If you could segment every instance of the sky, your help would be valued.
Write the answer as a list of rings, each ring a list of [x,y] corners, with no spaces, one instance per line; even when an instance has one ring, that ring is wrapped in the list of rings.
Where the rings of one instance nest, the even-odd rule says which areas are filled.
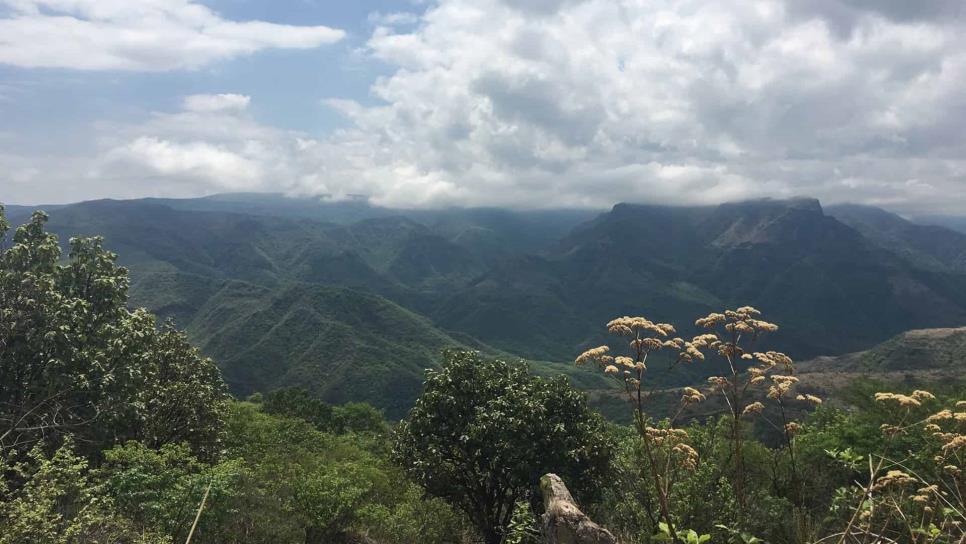
[[[0,202],[27,204],[60,203],[99,198],[188,197],[243,190],[340,199],[365,194],[376,204],[396,207],[501,206],[518,208],[607,207],[617,202],[707,204],[751,198],[812,196],[826,203],[853,202],[883,206],[901,213],[966,215],[966,1],[949,0],[291,0],[0,0]]]

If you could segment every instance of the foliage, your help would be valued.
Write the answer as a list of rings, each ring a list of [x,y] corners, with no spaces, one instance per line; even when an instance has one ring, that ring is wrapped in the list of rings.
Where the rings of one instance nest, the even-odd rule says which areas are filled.
[[[641,464],[651,489],[645,493],[655,506],[648,511],[650,525],[670,541],[689,541],[700,537],[693,531],[678,533],[674,501],[681,499],[674,486],[688,482],[688,474],[698,470],[703,456],[690,443],[688,432],[673,426],[676,419],[688,406],[702,402],[712,393],[720,392],[725,400],[729,417],[729,464],[738,523],[747,511],[749,494],[746,490],[748,479],[745,418],[759,416],[765,407],[760,401],[751,402],[749,398],[754,389],[770,382],[766,396],[777,403],[781,417],[779,428],[791,466],[791,488],[800,488],[792,438],[801,426],[786,417],[785,402],[798,378],[772,372],[780,365],[788,375],[793,371],[791,358],[782,353],[753,351],[759,338],[778,329],[776,325],[762,320],[757,309],[747,306],[696,319],[695,325],[706,331],[689,341],[671,336],[677,331],[672,324],[653,322],[643,317],[623,317],[612,320],[606,325],[609,333],[630,339],[628,355],[621,355],[606,345],[587,350],[576,358],[575,365],[595,363],[620,383],[634,416],[634,426],[640,438]],[[725,375],[708,378],[712,387],[705,393],[691,386],[683,388],[679,409],[668,421],[653,424],[645,410],[651,403],[652,392],[645,389],[644,382],[649,358],[662,350],[676,353],[671,366],[705,361],[705,349],[723,359]],[[798,400],[822,403],[817,397],[799,395]],[[651,512],[657,510],[657,519]]]
[[[87,202],[51,210],[51,228],[63,236],[99,233],[132,271],[131,300],[187,329],[194,344],[218,360],[235,395],[297,385],[334,404],[360,399],[379,407],[393,420],[405,415],[420,390],[423,368],[434,366],[439,349],[447,346],[492,347],[534,359],[562,361],[600,340],[599,323],[611,316],[644,309],[678,325],[715,309],[746,302],[762,309],[784,326],[773,346],[799,358],[857,351],[910,328],[961,325],[966,301],[966,273],[937,273],[931,260],[877,249],[873,240],[831,217],[815,200],[759,201],[710,207],[643,206],[622,204],[607,212],[511,212],[500,210],[411,211],[376,209],[361,204],[232,195],[205,199]],[[714,373],[710,365],[692,365],[653,378],[661,387],[690,385]],[[936,298],[904,296],[907,285],[921,285]],[[952,259],[964,252],[962,241],[941,251]]]
[[[379,436],[348,434],[339,436],[320,432],[305,420],[266,414],[253,404],[239,403],[234,405],[229,423],[229,457],[241,460],[248,474],[246,481],[252,488],[235,490],[261,506],[242,510],[241,516],[255,516],[250,520],[234,520],[258,531],[265,531],[264,540],[248,540],[255,542],[299,542],[306,537],[312,542],[340,542],[356,535],[380,535],[380,542],[408,542],[433,537],[429,542],[456,541],[462,533],[461,520],[441,501],[425,501],[401,471],[385,459]],[[277,536],[288,533],[291,537]]]
[[[235,501],[246,476],[246,468],[240,460],[232,459],[209,465],[196,458],[185,444],[165,444],[157,450],[133,441],[106,451],[103,464],[96,472],[106,491],[114,500],[118,512],[139,527],[151,529],[172,537],[175,542],[184,541],[206,488],[210,485],[210,492],[197,534],[204,542],[231,541],[229,527],[237,513]]]
[[[115,504],[105,489],[90,478],[87,460],[74,454],[72,440],[68,439],[49,457],[39,442],[20,459],[11,451],[5,459],[0,459],[0,471],[12,476],[19,484],[13,489],[8,482],[0,481],[0,544],[26,544],[40,542],[55,544],[79,544],[91,542],[128,542],[140,544],[166,544],[171,541],[160,533],[139,530],[130,522],[117,514]]]
[[[590,502],[599,490],[609,466],[611,450],[605,438],[603,420],[588,409],[585,397],[562,379],[547,380],[531,376],[525,366],[487,359],[475,352],[451,351],[445,354],[442,369],[428,373],[424,390],[406,421],[397,428],[394,455],[413,479],[423,485],[430,494],[443,498],[465,513],[488,544],[499,544],[510,521],[516,501],[532,497],[541,476],[552,471],[564,478],[578,498]]]
[[[518,501],[514,506],[513,512],[508,525],[504,544],[538,544],[540,536],[536,518],[533,514],[528,501]]]
[[[82,451],[92,453],[115,442],[130,439],[144,440],[155,445],[186,440],[198,454],[213,458],[220,449],[222,417],[228,397],[216,366],[188,344],[183,334],[170,325],[157,329],[153,316],[143,310],[127,311],[127,271],[115,264],[116,256],[103,249],[101,238],[73,238],[68,259],[61,265],[57,238],[45,230],[46,215],[38,213],[16,231],[10,246],[0,251],[0,452],[28,449],[44,437],[54,446],[57,438],[71,433]]]
[[[217,370],[172,323],[160,324],[145,310],[128,310],[128,275],[98,238],[74,238],[65,259],[42,214],[36,214],[8,240],[9,225],[0,212],[0,544],[109,542],[167,544],[182,542],[205,495],[194,544],[277,543],[463,544],[472,540],[534,544],[539,499],[533,488],[543,472],[556,472],[566,480],[584,509],[628,544],[665,541],[796,544],[962,544],[966,525],[966,391],[952,383],[930,387],[912,381],[892,387],[861,379],[844,397],[848,410],[822,404],[815,396],[795,394],[792,359],[775,351],[755,351],[754,341],[776,329],[749,306],[706,316],[695,323],[705,331],[689,340],[677,337],[673,326],[627,316],[610,322],[607,329],[629,341],[629,352],[596,347],[577,358],[603,367],[592,379],[615,378],[631,408],[633,426],[606,426],[565,379],[533,377],[526,368],[468,352],[447,352],[443,368],[429,371],[424,390],[408,418],[391,433],[381,411],[366,403],[327,404],[346,392],[321,391],[311,380],[317,360],[300,359],[284,382],[309,387],[279,389],[243,402],[229,401]],[[452,340],[414,314],[379,298],[329,287],[277,284],[281,292],[250,283],[210,281],[189,294],[216,288],[224,300],[239,302],[231,340],[271,324],[279,316],[303,328],[278,330],[264,349],[293,346],[286,358],[312,351],[332,357],[345,383],[373,398],[396,394],[383,405],[398,409],[414,391],[423,368],[435,365],[429,350]],[[917,347],[938,341],[936,335],[913,333],[916,349],[904,352],[889,343],[852,361],[881,368],[915,367]],[[468,271],[457,266],[442,276],[419,270],[420,259],[409,258],[392,273],[423,288],[442,285]],[[274,274],[258,252],[223,253],[226,276],[248,270],[252,282]],[[665,363],[689,376],[712,375],[711,387],[657,390],[670,382],[653,372]],[[394,229],[371,224],[353,234],[370,236],[373,262],[393,255],[392,242],[375,243]],[[942,337],[942,366],[959,365],[960,338]],[[369,343],[382,362],[373,366],[348,364],[356,348]],[[683,425],[677,416],[711,404],[712,393],[723,408]],[[191,329],[217,328],[221,304],[214,304]],[[781,440],[759,442],[754,427],[772,426]],[[239,344],[248,361],[275,360]],[[816,409],[802,421],[789,419],[806,405]],[[437,255],[432,242],[406,246]],[[704,306],[717,301],[691,290]]]

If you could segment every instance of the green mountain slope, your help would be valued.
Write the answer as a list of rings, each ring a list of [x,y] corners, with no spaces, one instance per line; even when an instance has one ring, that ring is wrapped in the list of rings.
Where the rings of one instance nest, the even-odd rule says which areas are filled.
[[[427,320],[379,296],[341,288],[295,283],[272,289],[230,280],[202,306],[189,324],[192,340],[205,352],[218,360],[224,370],[225,379],[236,393],[243,395],[256,391],[295,385],[306,387],[319,394],[327,401],[337,403],[363,399],[385,409],[390,417],[399,417],[410,407],[422,384],[424,370],[435,364],[441,350],[448,347],[467,347],[463,343],[440,331]]]
[[[830,215],[855,229],[875,244],[921,267],[950,272],[966,273],[966,234],[938,226],[921,225],[910,222],[897,215],[878,208],[854,205],[841,205],[828,208]]]
[[[50,229],[62,236],[99,234],[132,272],[131,302],[177,320],[209,354],[217,358],[237,393],[296,383],[306,384],[333,401],[367,399],[396,413],[412,398],[422,370],[444,345],[470,345],[544,361],[571,361],[575,354],[602,341],[603,324],[615,315],[641,315],[678,324],[684,337],[697,332],[690,326],[695,317],[730,306],[753,304],[782,326],[767,347],[787,351],[797,359],[858,351],[908,329],[966,325],[966,273],[958,268],[957,234],[944,230],[931,245],[920,241],[922,230],[896,217],[879,218],[863,211],[860,220],[837,207],[828,214],[814,199],[768,200],[699,207],[675,207],[622,204],[579,225],[577,212],[511,212],[503,210],[388,211],[361,203],[323,203],[272,196],[229,195],[204,199],[174,200],[98,201],[60,207],[51,212]],[[697,366],[671,376],[666,386],[700,379],[707,370]],[[567,367],[538,362],[539,372],[558,372]],[[16,208],[10,218],[23,220],[29,210]],[[594,388],[597,379],[573,374]],[[908,251],[897,250],[892,240],[897,237]]]
[[[502,264],[464,290],[451,295],[430,317],[496,346],[530,356],[563,358],[601,340],[597,333],[611,316],[639,313],[681,325],[685,335],[696,331],[687,325],[697,316],[727,306],[753,304],[784,327],[774,338],[774,345],[799,357],[858,350],[910,328],[966,324],[966,275],[921,268],[880,248],[854,229],[825,214],[816,200],[801,199],[792,201],[759,201],[699,208],[621,205],[576,230],[545,255],[521,257]]]
[[[802,369],[811,372],[825,371],[832,372],[861,372],[873,375],[884,372],[908,372],[949,371],[962,376],[966,375],[966,327],[959,328],[923,329],[907,331],[869,349],[864,351],[831,357],[821,357],[801,364]]]

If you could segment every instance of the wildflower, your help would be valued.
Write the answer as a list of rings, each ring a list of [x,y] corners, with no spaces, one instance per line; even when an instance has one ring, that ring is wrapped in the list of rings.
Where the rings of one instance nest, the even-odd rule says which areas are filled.
[[[760,402],[757,401],[753,403],[746,406],[742,412],[742,416],[759,414],[764,410],[764,405]]]
[[[674,333],[675,329],[672,325],[664,323],[654,323],[647,319],[642,317],[631,317],[626,316],[612,320],[607,323],[607,328],[610,333],[626,336],[633,336],[645,331],[664,337]]]
[[[902,407],[908,408],[921,406],[921,402],[917,399],[910,396],[893,393],[880,392],[875,394],[875,400],[878,402],[893,402]]]
[[[614,358],[614,363],[621,366],[634,367],[634,361],[631,357],[623,356],[618,356]]]
[[[877,490],[892,486],[902,486],[917,483],[918,480],[900,470],[889,470],[886,475],[880,477],[874,484],[873,489]]]
[[[787,371],[791,371],[793,367],[793,361],[789,356],[783,353],[774,351],[770,351],[766,352],[756,352],[753,356],[768,367],[774,367],[780,365],[784,367]]]
[[[608,346],[599,346],[599,347],[590,349],[584,352],[576,358],[575,363],[578,367],[590,361],[595,361],[600,362],[604,358],[610,349]]]
[[[736,312],[738,315],[746,317],[754,315],[761,315],[761,312],[753,307],[749,306],[744,306],[737,309]]]
[[[921,390],[914,390],[911,396],[917,400],[921,401],[926,400],[934,400],[936,397],[931,393],[927,391]]]
[[[945,409],[938,412],[927,417],[925,421],[930,422],[949,420],[955,419],[954,415],[949,409]]]
[[[966,435],[956,435],[943,446],[942,448],[944,452],[948,452],[960,449],[966,447]]]
[[[962,401],[957,401],[955,405],[955,406],[957,409],[962,408],[966,408],[966,400]]]
[[[603,371],[607,374],[615,374],[619,371],[617,366],[613,365],[608,365]]]
[[[796,377],[792,376],[778,375],[772,375],[772,379],[775,385],[769,388],[768,394],[768,398],[773,399],[781,399],[790,390],[793,385],[799,381]]]
[[[801,429],[801,425],[796,422],[790,422],[785,425],[785,432],[789,435],[794,435],[798,433]]]
[[[672,448],[672,452],[678,454],[678,462],[681,467],[687,470],[696,470],[699,456],[696,450],[689,445],[682,443],[678,443]]]
[[[704,354],[692,343],[685,343],[685,348],[683,352],[679,354],[679,359],[687,362],[691,362],[695,359],[704,360],[705,358]]]
[[[666,340],[662,346],[669,349],[676,349],[680,350],[684,348],[685,344],[684,340],[680,338],[675,338],[671,340]]]
[[[695,321],[695,325],[699,327],[706,328],[712,328],[718,324],[723,323],[726,319],[725,315],[718,313],[712,313],[705,317],[699,319]]]
[[[753,328],[757,330],[763,332],[774,332],[778,330],[778,326],[775,324],[760,320],[751,320],[747,323]]]
[[[696,336],[692,339],[692,343],[695,347],[699,348],[711,348],[715,347],[720,342],[717,335],[708,333]]]
[[[800,394],[796,396],[796,400],[809,402],[815,405],[819,405],[823,403],[822,399],[816,396],[808,394]]]
[[[684,393],[682,397],[682,402],[685,404],[690,404],[700,402],[706,399],[705,395],[696,389],[692,387],[684,387]]]

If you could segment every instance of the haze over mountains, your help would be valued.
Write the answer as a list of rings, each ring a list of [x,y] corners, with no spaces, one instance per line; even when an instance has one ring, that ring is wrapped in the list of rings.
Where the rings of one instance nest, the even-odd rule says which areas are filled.
[[[583,349],[602,340],[603,323],[616,315],[640,315],[677,324],[682,335],[692,335],[696,316],[748,303],[782,326],[767,347],[785,350],[798,359],[860,351],[909,329],[966,326],[966,234],[942,227],[919,225],[874,207],[836,206],[825,209],[813,199],[749,201],[702,208],[620,204],[605,212],[570,210],[520,212],[495,209],[389,210],[359,202],[325,203],[274,196],[245,194],[181,200],[96,201],[48,208],[51,231],[62,236],[99,234],[132,272],[131,301],[179,322],[204,352],[218,360],[231,387],[238,395],[290,384],[306,385],[330,401],[367,400],[399,416],[418,393],[423,369],[444,346],[465,346],[562,364],[538,363],[538,371],[568,371],[586,387],[600,386],[599,377],[573,372],[568,362]],[[32,207],[9,207],[11,223],[23,223]],[[706,372],[696,366],[671,379],[684,383]]]

